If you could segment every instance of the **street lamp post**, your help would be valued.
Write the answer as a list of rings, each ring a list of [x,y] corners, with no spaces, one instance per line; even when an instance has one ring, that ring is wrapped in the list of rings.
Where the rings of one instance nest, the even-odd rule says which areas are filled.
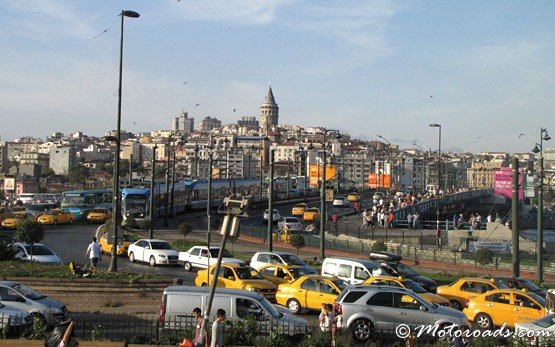
[[[117,126],[116,133],[117,142],[116,140],[113,187],[113,216],[114,221],[113,230],[113,243],[109,271],[113,272],[117,272],[117,255],[118,233],[118,221],[120,213],[119,175],[120,161],[121,131],[121,114],[122,86],[123,52],[124,22],[124,17],[135,18],[141,17],[136,11],[122,10],[121,15],[120,57],[119,66],[119,77],[118,100]]]
[[[543,283],[543,271],[544,273],[543,264],[543,187],[544,173],[543,150],[543,140],[548,141],[552,138],[548,134],[545,128],[541,127],[540,134],[540,144],[536,143],[535,147],[532,150],[532,152],[540,154],[539,161],[539,172],[538,193],[537,216],[537,265],[538,269],[537,278],[538,282]]]
[[[384,137],[380,135],[377,135],[377,137],[382,139],[387,142],[388,148],[388,159],[390,167],[390,179],[389,190],[391,193],[391,190],[394,185],[395,181],[394,182],[393,165],[392,158],[391,145],[390,141]],[[383,171],[384,177],[386,172],[385,168],[385,161],[384,159]],[[385,177],[383,178],[384,182],[384,188],[385,186]]]
[[[175,182],[175,178],[176,158],[176,152],[174,149],[173,153],[172,170],[171,186],[170,203],[170,209],[172,212],[172,218],[176,218],[176,212],[174,202]]]
[[[227,137],[223,136],[216,136],[210,135],[209,140],[209,145],[204,146],[209,149],[209,164],[208,162],[209,169],[208,176],[207,199],[207,246],[210,250],[211,242],[211,218],[212,196],[212,181],[213,159],[213,155],[214,149],[213,140],[219,137],[225,137],[224,143],[227,143],[228,141]]]
[[[150,197],[149,195],[150,200],[149,217],[150,221],[149,230],[149,239],[153,239],[154,219],[154,198],[155,176],[155,171],[156,155],[156,151],[157,147],[155,143],[155,146],[153,147],[152,160],[151,172],[150,193]]]
[[[436,123],[432,123],[428,126],[431,127],[436,127],[439,129],[439,133],[438,140],[439,138],[438,151],[438,172],[437,181],[436,204],[436,226],[437,230],[440,230],[440,198],[439,193],[441,189],[441,178],[440,180],[441,174],[441,132],[442,126]]]
[[[273,240],[272,236],[273,236],[272,230],[273,226],[273,209],[274,187],[274,163],[275,149],[270,149],[269,157],[270,171],[269,173],[270,177],[270,182],[268,200],[268,226],[267,230],[268,246],[268,251],[272,253],[273,247]]]
[[[165,200],[164,212],[165,210],[164,217],[164,227],[169,227],[168,218],[169,210],[168,212],[169,204],[169,186],[170,166],[170,162],[171,144],[170,139],[168,139],[168,143],[167,160],[166,169],[165,190],[165,197],[164,202]]]

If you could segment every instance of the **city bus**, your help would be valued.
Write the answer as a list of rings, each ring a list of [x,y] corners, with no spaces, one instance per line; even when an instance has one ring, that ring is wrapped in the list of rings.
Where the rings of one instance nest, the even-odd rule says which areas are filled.
[[[96,190],[81,190],[63,191],[61,199],[61,208],[69,211],[73,214],[76,221],[86,221],[87,215],[89,212],[95,208],[105,208],[112,209],[113,195],[111,189],[98,189]]]

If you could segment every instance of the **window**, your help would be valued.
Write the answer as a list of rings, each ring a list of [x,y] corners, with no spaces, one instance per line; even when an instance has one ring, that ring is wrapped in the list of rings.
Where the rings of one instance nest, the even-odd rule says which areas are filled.
[[[500,293],[494,293],[496,294],[492,294],[485,297],[486,302],[487,301],[505,304],[509,304],[510,302],[506,294]]]
[[[195,248],[191,251],[190,255],[193,256],[198,256],[200,252],[200,249],[199,248]]]
[[[328,283],[321,281],[320,284],[320,292],[330,294],[338,294],[334,287],[332,286]]]
[[[358,291],[349,291],[345,296],[342,302],[347,303],[353,303],[357,301],[366,294],[366,292]]]
[[[233,271],[229,268],[224,268],[223,277],[227,279],[235,280],[235,276]]]
[[[393,307],[393,294],[389,292],[379,292],[375,294],[367,301],[368,306],[369,305],[388,307]]]
[[[537,309],[541,308],[529,298],[526,296],[519,294],[515,294],[514,301],[514,305],[520,306]]]
[[[305,280],[301,285],[301,288],[306,290],[317,291],[317,283],[316,281],[312,279],[307,279],[309,280]]]
[[[208,257],[208,250],[204,249],[202,249],[200,253],[200,256],[203,257]]]
[[[343,277],[350,278],[351,276],[352,267],[350,265],[346,265],[342,264],[344,265],[339,265],[339,268],[337,276],[339,277]]]
[[[365,280],[369,278],[370,276],[363,268],[359,267],[355,267],[355,279],[361,280]]]
[[[410,295],[399,293],[394,293],[394,299],[395,307],[401,308],[405,309],[418,310],[420,309],[421,303],[415,298]]]
[[[279,257],[275,255],[271,255],[270,258],[270,263],[273,264],[282,264],[282,262]]]
[[[259,254],[258,259],[259,262],[269,263],[269,255],[267,254]]]
[[[270,267],[263,269],[259,272],[263,275],[274,276],[274,274],[275,268],[273,267]]]
[[[335,272],[337,268],[337,264],[335,263],[329,262],[324,268],[324,269],[323,273],[326,274],[331,275],[335,275]]]
[[[249,299],[236,298],[236,303],[237,317],[244,319],[248,317],[259,318],[263,317],[264,310],[255,302]]]

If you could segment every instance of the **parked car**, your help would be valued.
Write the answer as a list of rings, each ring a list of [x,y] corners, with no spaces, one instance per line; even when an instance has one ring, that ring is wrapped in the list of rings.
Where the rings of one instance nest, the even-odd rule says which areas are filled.
[[[22,260],[38,262],[42,263],[57,264],[62,264],[62,260],[52,249],[45,245],[40,243],[34,243],[32,246],[27,243],[17,242],[11,245],[16,248],[17,252],[14,258]]]
[[[293,216],[302,217],[307,207],[307,204],[305,203],[298,203],[300,204],[295,204],[292,208],[292,209],[291,213]]]
[[[263,277],[269,281],[277,285],[284,283],[289,283],[304,275],[315,274],[317,273],[315,269],[304,267],[306,266],[290,265],[283,265],[273,264],[271,265],[266,265],[262,267],[258,270]]]
[[[301,231],[303,230],[303,226],[299,219],[296,217],[282,217],[282,218],[278,223],[278,228],[283,230],[285,228],[292,232],[297,231]]]
[[[14,212],[12,216],[4,219],[1,222],[2,227],[8,229],[17,229],[25,219],[33,219],[32,215],[27,212],[23,211],[17,211],[19,212]]]
[[[131,235],[127,234],[123,234],[121,237],[122,239],[118,245],[116,252],[117,255],[127,255],[129,246],[133,243],[137,241],[137,239]],[[112,250],[113,244],[112,245],[113,237],[110,232],[106,232],[101,236],[99,240],[99,244],[101,248],[101,252],[111,254]]]
[[[355,192],[352,192],[347,195],[348,202],[359,202],[360,200],[360,196],[359,194]]]
[[[275,302],[275,295],[277,286],[273,283],[267,280],[256,270],[250,266],[228,263],[222,264],[219,270],[217,286],[225,288],[242,289],[242,290],[259,292],[270,301]],[[199,270],[195,279],[195,285],[200,287],[208,285],[209,281],[208,275],[210,272],[210,279],[215,273],[216,266],[212,265],[209,269]]]
[[[418,294],[426,300],[431,303],[435,303],[439,305],[445,306],[449,306],[449,301],[446,299],[434,293],[431,293],[427,291],[421,286],[413,280],[401,277],[385,276],[378,276],[374,277],[371,277],[362,284],[369,285],[385,285],[397,287],[405,288],[409,289]]]
[[[475,278],[463,277],[447,285],[437,286],[436,293],[448,299],[452,308],[462,311],[466,303],[466,300],[472,296],[474,296],[497,289],[510,289],[505,285],[500,283],[496,284],[494,280],[483,278]]]
[[[437,283],[433,280],[427,277],[423,276],[419,274],[413,269],[409,266],[400,262],[392,261],[386,262],[380,262],[380,265],[384,271],[388,274],[392,276],[401,276],[405,278],[410,279],[421,285],[425,289],[430,292],[435,293],[437,287]]]
[[[5,305],[0,303],[0,330],[7,333],[8,336],[19,336],[29,326],[33,324],[31,315],[26,310],[19,308]]]
[[[106,208],[95,208],[87,214],[87,222],[92,223],[104,223],[112,217],[111,210],[110,210]]]
[[[516,277],[490,276],[485,276],[486,279],[493,279],[497,283],[501,283],[507,286],[508,288],[520,290],[524,289],[529,292],[532,292],[537,294],[541,297],[545,298],[547,293],[546,291],[536,285],[535,283],[528,279],[520,277]]]
[[[369,278],[373,276],[386,275],[385,271],[383,271],[378,263],[373,261],[354,258],[340,257],[326,257],[322,263],[321,274],[324,276],[332,276],[337,277],[351,284],[361,284]]]
[[[319,208],[307,208],[303,214],[303,220],[306,221],[314,221],[318,219],[320,214],[320,212]]]
[[[440,328],[453,325],[471,327],[464,313],[451,308],[431,303],[409,289],[389,286],[355,286],[346,288],[337,299],[336,303],[339,308],[341,319],[344,325],[350,329],[354,338],[361,342],[366,342],[374,333],[385,332],[393,333],[393,328],[401,324],[408,325],[412,332],[417,326],[428,325],[436,325]]]
[[[66,224],[72,224],[74,220],[74,217],[72,213],[66,210],[61,210],[57,209],[41,215],[37,218],[37,222],[41,224],[51,225]]]
[[[184,265],[184,269],[187,271],[191,271],[195,268],[206,268],[209,266],[215,265],[220,251],[220,247],[210,247],[210,252],[208,252],[208,247],[204,246],[195,246],[184,252],[179,252],[178,258],[178,262]],[[234,263],[242,265],[245,265],[245,262],[239,259],[234,258],[225,248],[223,251],[222,263]]]
[[[237,322],[242,322],[249,318],[254,319],[260,329],[258,334],[266,334],[272,331],[275,327],[279,327],[280,332],[295,340],[302,338],[308,332],[309,326],[306,320],[287,313],[273,305],[259,292],[222,288],[216,288],[213,301],[217,303],[217,307],[226,310],[226,320]],[[169,286],[163,292],[160,318],[163,328],[175,330],[186,328],[195,329],[196,323],[191,315],[194,308],[199,307],[203,313],[208,299],[210,288],[206,287],[178,286]],[[214,307],[212,312],[216,313]]]
[[[277,304],[287,307],[293,314],[298,314],[304,309],[315,310],[319,310],[323,303],[333,303],[342,291],[348,284],[340,279],[335,277],[331,277],[316,275],[304,275],[290,283],[284,283],[279,285],[276,295],[276,300]]]
[[[67,308],[63,303],[39,293],[27,286],[13,281],[0,281],[0,304],[2,304],[18,308],[25,310],[30,313],[32,317],[36,317],[48,324],[55,324],[67,317]]]
[[[40,204],[36,204],[28,205],[25,209],[26,212],[32,215],[33,219],[35,220],[41,215],[50,212],[51,210],[59,208],[59,204],[51,203],[38,203]]]
[[[526,342],[531,346],[546,346],[550,345],[549,342],[552,342],[555,335],[555,314],[550,314],[530,322],[518,322],[514,324],[515,336],[526,336]]]
[[[143,262],[148,262],[151,266],[160,265],[178,265],[178,252],[173,249],[169,243],[163,240],[153,239],[140,239],[128,247],[128,254],[130,262],[140,261]]]
[[[250,264],[253,268],[258,269],[266,265],[276,265],[274,264],[283,265],[297,265],[301,266],[310,267],[310,266],[297,256],[291,253],[287,252],[266,252],[258,252],[253,255],[250,261]]]
[[[272,220],[273,223],[278,223],[279,220],[281,220],[281,216],[278,210],[277,209],[273,209]],[[269,211],[267,208],[264,212],[263,217],[263,223],[267,224],[268,223],[269,215]]]
[[[547,312],[545,299],[534,293],[512,289],[497,289],[485,293],[470,297],[465,308],[462,312],[481,329],[491,330],[496,326],[500,326],[504,324],[509,328],[513,328],[516,322],[521,323],[530,322],[545,316]]]
[[[340,195],[338,195],[334,197],[333,202],[333,207],[341,207],[339,208],[349,207],[350,205],[350,203],[346,196]]]

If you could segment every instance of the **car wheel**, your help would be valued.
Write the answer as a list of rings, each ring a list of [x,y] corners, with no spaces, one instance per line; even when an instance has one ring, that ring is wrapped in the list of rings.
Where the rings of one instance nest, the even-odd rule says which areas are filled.
[[[155,266],[156,264],[155,257],[153,256],[151,256],[149,260],[149,263],[151,266]]]
[[[457,310],[462,311],[463,308],[460,302],[454,299],[449,301],[450,307]]]
[[[192,269],[192,264],[190,262],[185,262],[184,265],[185,272],[186,271],[190,272]]]
[[[41,324],[46,325],[46,319],[41,313],[37,312],[34,312],[30,314],[30,316],[32,324],[35,324],[35,320],[36,322],[37,320],[41,322]]]
[[[129,260],[131,263],[135,262],[135,257],[133,252],[130,252],[129,255]]]
[[[202,282],[201,287],[206,287],[207,285],[207,283],[203,283]]]
[[[55,225],[58,225],[58,220],[56,219],[54,219],[53,224],[53,225],[57,226]]]
[[[357,341],[364,342],[371,338],[372,335],[374,330],[374,326],[373,325],[369,320],[365,319],[356,319],[351,327],[353,336]]]
[[[68,224],[72,225],[71,224],[73,223],[73,219],[69,219],[68,222]]]
[[[489,330],[493,328],[493,324],[492,320],[490,316],[484,313],[479,313],[475,318],[475,323],[480,329],[485,330]]]
[[[300,313],[301,309],[301,306],[298,300],[294,299],[290,299],[287,303],[287,308],[289,309],[292,314],[296,314]]]

